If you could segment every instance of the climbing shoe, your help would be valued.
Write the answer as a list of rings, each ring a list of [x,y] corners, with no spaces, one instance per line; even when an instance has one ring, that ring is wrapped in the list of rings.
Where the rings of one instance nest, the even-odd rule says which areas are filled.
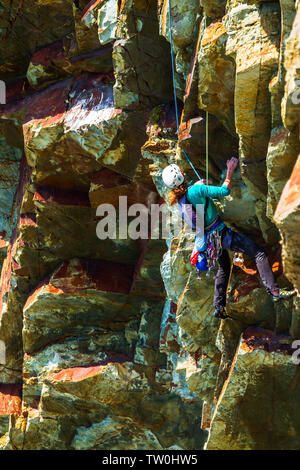
[[[214,317],[219,319],[223,319],[230,318],[228,317],[230,316],[226,315],[226,312],[225,307],[220,306],[215,309]]]
[[[294,290],[278,289],[278,294],[274,295],[273,293],[272,298],[273,302],[276,303],[282,300],[288,299],[296,295],[297,294],[295,288]]]

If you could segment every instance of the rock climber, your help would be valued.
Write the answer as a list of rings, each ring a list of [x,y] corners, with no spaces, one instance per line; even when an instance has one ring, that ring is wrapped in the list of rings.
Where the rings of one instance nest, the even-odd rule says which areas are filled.
[[[190,186],[188,184],[184,174],[178,166],[174,164],[170,165],[163,170],[162,177],[165,184],[171,191],[168,198],[171,205],[182,202],[183,198],[196,211],[197,204],[203,204],[205,208],[204,219],[204,233],[214,245],[218,269],[215,281],[214,297],[215,317],[223,319],[230,317],[226,313],[226,294],[230,276],[231,266],[231,261],[229,256],[228,249],[233,251],[245,254],[255,259],[257,268],[267,292],[272,295],[273,302],[277,302],[283,299],[287,299],[297,294],[295,290],[287,290],[279,288],[277,284],[267,257],[263,249],[246,236],[240,233],[233,231],[227,227],[218,214],[214,202],[212,198],[226,197],[230,194],[232,186],[233,174],[238,165],[238,159],[234,157],[227,161],[227,172],[225,180],[222,186],[211,186],[199,181]]]

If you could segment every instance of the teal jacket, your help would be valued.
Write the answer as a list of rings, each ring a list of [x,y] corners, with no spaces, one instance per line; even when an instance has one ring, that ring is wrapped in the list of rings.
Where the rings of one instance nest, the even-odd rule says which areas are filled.
[[[206,197],[208,200],[208,204],[207,209],[205,215],[205,226],[209,226],[215,221],[218,216],[217,210],[212,199],[212,198],[225,197],[229,195],[231,190],[225,185],[219,186],[210,186],[200,183],[196,183],[188,188],[186,195],[187,199],[190,203],[196,209],[196,204],[205,204]],[[218,231],[222,230],[225,226],[223,221],[217,228]],[[208,229],[208,233],[210,232]]]

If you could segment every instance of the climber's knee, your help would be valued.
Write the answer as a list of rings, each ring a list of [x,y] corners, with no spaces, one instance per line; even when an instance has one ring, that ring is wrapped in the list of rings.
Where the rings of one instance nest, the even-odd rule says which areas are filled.
[[[258,261],[263,261],[267,259],[267,257],[265,251],[263,249],[259,248],[255,255],[255,259]]]

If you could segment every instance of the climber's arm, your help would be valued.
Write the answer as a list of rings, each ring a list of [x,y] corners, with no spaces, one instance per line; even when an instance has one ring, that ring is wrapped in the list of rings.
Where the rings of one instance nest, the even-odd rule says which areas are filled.
[[[232,187],[232,181],[234,172],[238,164],[238,159],[234,158],[234,157],[227,161],[227,174],[224,182],[222,186],[209,186],[200,182],[194,184],[190,191],[192,191],[196,197],[209,197],[211,198],[224,197],[229,195]]]
[[[227,173],[225,181],[224,180],[223,186],[225,185],[230,191],[232,187],[232,181],[234,172],[238,165],[238,159],[234,157],[227,161]]]
[[[230,194],[230,190],[226,183],[225,185],[226,179],[224,183],[222,186],[209,186],[202,183],[199,184],[197,183],[192,186],[188,192],[193,193],[194,196],[198,198],[205,197],[215,198],[228,196]]]

